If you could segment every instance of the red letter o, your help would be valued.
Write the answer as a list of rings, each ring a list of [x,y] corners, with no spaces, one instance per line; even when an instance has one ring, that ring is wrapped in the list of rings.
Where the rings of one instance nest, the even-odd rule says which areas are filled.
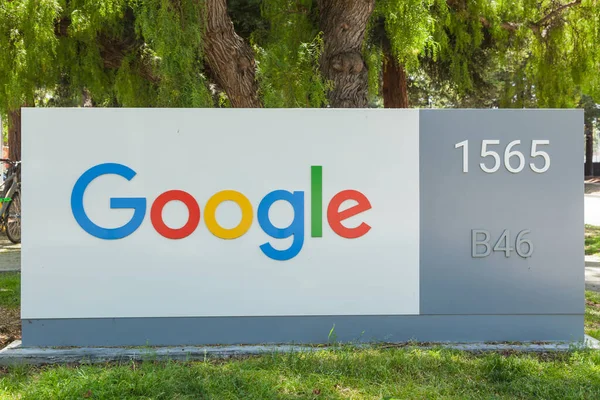
[[[161,194],[154,202],[151,209],[151,221],[156,231],[164,237],[171,239],[181,239],[187,237],[195,230],[199,223],[200,219],[200,209],[194,198],[187,192],[179,190],[171,190]],[[183,202],[188,209],[189,214],[187,223],[182,227],[177,229],[169,228],[164,222],[162,216],[162,212],[165,205],[169,202],[174,200]]]

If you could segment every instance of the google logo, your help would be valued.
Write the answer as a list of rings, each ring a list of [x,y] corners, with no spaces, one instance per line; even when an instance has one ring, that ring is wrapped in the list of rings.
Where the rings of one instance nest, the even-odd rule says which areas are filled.
[[[268,242],[258,246],[265,255],[275,260],[289,260],[296,256],[303,247],[305,234],[304,191],[275,190],[264,196],[258,205],[257,218],[261,229],[268,235],[275,239],[285,239],[293,236],[293,241],[289,248],[284,250],[277,250]],[[92,236],[107,240],[120,239],[130,235],[137,230],[145,218],[147,206],[147,199],[143,197],[110,198],[110,209],[133,209],[134,213],[130,221],[118,228],[104,228],[91,221],[84,209],[83,202],[84,193],[91,182],[100,176],[112,174],[120,176],[130,181],[137,174],[134,170],[122,164],[114,163],[104,163],[92,167],[82,174],[75,183],[71,196],[71,207],[74,218],[82,229]],[[169,190],[159,195],[154,201],[150,209],[150,220],[157,233],[168,239],[182,239],[193,233],[198,226],[201,218],[201,210],[195,198],[184,190]],[[205,226],[214,236],[224,239],[235,239],[244,235],[251,227],[254,217],[253,207],[248,198],[238,191],[232,190],[223,190],[210,197],[206,203],[203,213]],[[339,236],[350,239],[362,237],[372,228],[364,222],[356,227],[350,228],[343,225],[342,221],[370,209],[371,203],[364,194],[356,190],[343,190],[332,197],[327,207],[327,220],[332,230]],[[311,237],[322,237],[323,208],[322,189],[322,166],[311,166]],[[172,228],[166,225],[162,216],[163,209],[170,201],[180,201],[188,208],[188,220],[181,228]],[[216,219],[216,211],[219,205],[227,200],[236,203],[241,211],[241,219],[237,226],[230,228],[223,228]],[[275,227],[269,218],[269,209],[276,201],[285,201],[291,205],[294,213],[293,221],[285,228]],[[356,202],[350,207],[340,211],[340,206],[347,200]]]

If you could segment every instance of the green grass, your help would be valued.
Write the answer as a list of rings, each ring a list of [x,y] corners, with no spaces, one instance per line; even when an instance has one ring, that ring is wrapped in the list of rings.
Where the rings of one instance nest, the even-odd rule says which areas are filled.
[[[0,371],[0,399],[217,399],[453,399],[519,399],[532,398],[555,399],[600,399],[600,351],[576,351],[568,353],[535,354],[513,353],[473,354],[445,349],[391,348],[375,347],[363,350],[348,345],[314,352],[264,355],[250,358],[181,363],[152,361],[151,355],[145,362],[87,366],[13,367]],[[600,339],[600,293],[586,292],[585,332]],[[15,274],[0,274],[0,288],[14,288],[17,294],[4,297],[1,304],[18,305],[19,276]]]
[[[585,319],[585,333],[595,338],[600,340],[600,293],[590,291],[586,291],[585,296],[586,300]]]
[[[115,399],[353,399],[431,399],[436,398],[481,399],[537,398],[550,399],[600,399],[600,353],[588,351],[541,356],[528,354],[502,355],[498,354],[476,355],[450,350],[388,349],[359,350],[350,346],[335,350],[325,350],[313,353],[279,354],[236,360],[187,363],[157,363],[150,361],[117,365],[39,368],[26,367],[14,368],[0,378],[0,399],[74,399],[78,398]]]
[[[600,227],[596,226],[589,225],[585,225],[585,255],[591,255],[595,254],[600,253]]]
[[[20,306],[20,273],[11,273],[0,272],[0,307],[10,308],[14,309]]]

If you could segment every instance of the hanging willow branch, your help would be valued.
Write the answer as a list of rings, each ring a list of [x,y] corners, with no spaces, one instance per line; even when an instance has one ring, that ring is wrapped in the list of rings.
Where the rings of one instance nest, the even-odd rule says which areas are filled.
[[[538,34],[542,29],[542,27],[553,20],[557,17],[561,15],[562,12],[568,9],[581,4],[581,0],[575,0],[573,1],[562,5],[553,10],[546,15],[535,22],[521,23],[507,22],[503,22],[501,25],[502,28],[510,31],[514,31],[522,27],[522,26],[526,26]],[[546,36],[545,31],[542,31],[542,36]]]

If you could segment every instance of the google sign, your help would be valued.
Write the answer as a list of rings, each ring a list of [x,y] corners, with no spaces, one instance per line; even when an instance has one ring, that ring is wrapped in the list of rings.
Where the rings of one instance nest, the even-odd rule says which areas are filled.
[[[419,190],[418,111],[384,112],[345,110],[248,110],[186,109],[36,109],[27,110],[24,125],[32,142],[25,138],[23,182],[27,181],[24,226],[24,288],[23,316],[30,318],[98,318],[268,316],[293,315],[416,315],[419,311]],[[47,193],[60,201],[47,202]],[[387,130],[395,125],[401,132]]]
[[[23,108],[23,197],[22,292],[23,344],[27,346],[85,346],[288,343],[323,343],[334,335],[341,341],[360,340],[450,342],[577,340],[583,338],[584,299],[582,143],[583,112],[573,110],[184,109]]]
[[[275,260],[288,260],[296,256],[304,245],[304,191],[275,190],[264,196],[258,206],[258,222],[263,232],[276,239],[294,238],[291,246],[284,250],[275,249],[270,243],[261,244],[260,248],[265,255]],[[83,200],[86,189],[93,180],[102,176],[112,174],[120,176],[130,181],[136,176],[136,172],[126,165],[115,163],[105,163],[94,166],[82,174],[74,185],[71,196],[71,207],[73,215],[81,228],[91,235],[106,240],[121,239],[134,233],[142,223],[145,217],[147,206],[147,199],[142,197],[120,198],[110,198],[110,207],[114,209],[131,209],[135,211],[129,222],[119,228],[103,228],[92,221],[85,212]],[[162,236],[169,239],[184,239],[195,231],[201,219],[201,210],[195,198],[184,190],[169,190],[159,195],[151,205],[150,218],[154,229]],[[211,196],[204,207],[204,220],[207,228],[215,236],[222,239],[236,239],[245,234],[252,225],[254,214],[251,202],[244,194],[234,190],[223,190]],[[371,203],[364,194],[356,190],[343,190],[334,195],[327,208],[327,220],[332,230],[341,237],[352,239],[365,235],[372,228],[364,222],[357,227],[349,228],[341,224],[344,220],[371,209]],[[322,166],[311,166],[311,237],[322,237]],[[183,202],[189,213],[187,222],[181,228],[170,228],[163,220],[163,208],[171,201]],[[228,201],[236,203],[241,211],[241,219],[238,225],[232,228],[223,228],[216,219],[216,212],[219,205]],[[284,201],[292,206],[294,213],[293,221],[285,228],[276,227],[269,218],[269,210],[276,201]],[[346,201],[353,201],[355,205],[340,211],[340,206]]]

